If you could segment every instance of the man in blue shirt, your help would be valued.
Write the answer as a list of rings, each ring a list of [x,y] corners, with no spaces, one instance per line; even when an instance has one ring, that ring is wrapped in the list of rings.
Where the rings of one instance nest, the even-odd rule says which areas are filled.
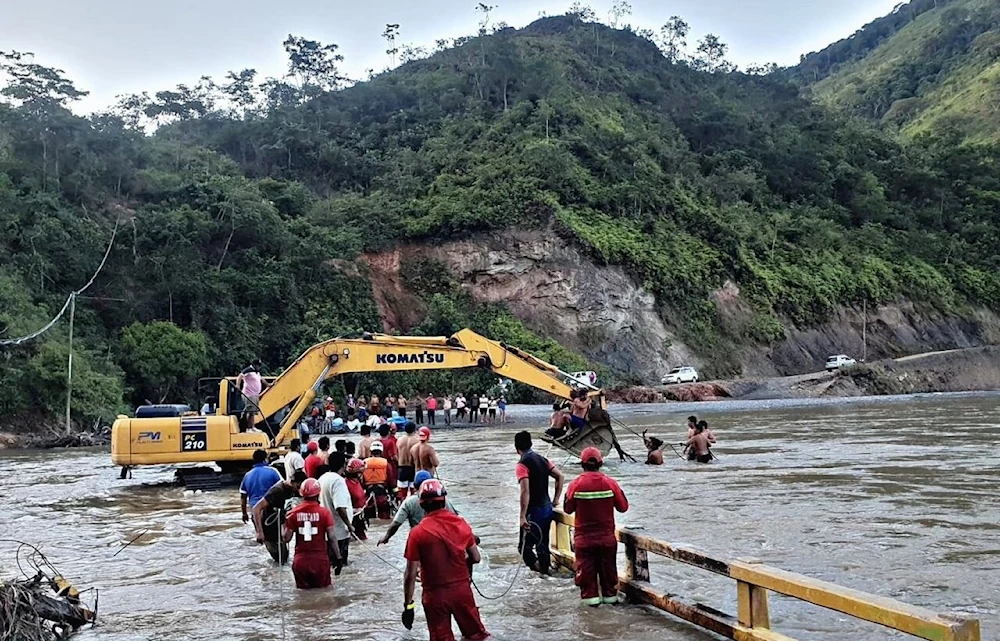
[[[249,521],[248,505],[252,507],[260,501],[271,487],[282,480],[280,474],[272,467],[266,464],[267,454],[264,450],[259,449],[254,451],[253,458],[254,464],[252,469],[245,474],[240,486],[242,516],[243,524]]]

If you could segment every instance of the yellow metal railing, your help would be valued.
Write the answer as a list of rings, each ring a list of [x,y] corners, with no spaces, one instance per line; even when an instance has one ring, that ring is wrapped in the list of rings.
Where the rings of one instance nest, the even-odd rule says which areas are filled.
[[[771,630],[768,603],[769,590],[860,619],[876,623],[930,641],[981,641],[979,620],[934,612],[928,609],[842,587],[754,562],[720,560],[696,550],[679,547],[624,529],[618,529],[617,539],[624,544],[627,562],[626,572],[620,576],[620,589],[631,602],[649,605],[715,633],[737,641],[793,641],[787,637]],[[733,617],[699,604],[690,603],[675,595],[657,593],[651,588],[647,552],[735,579],[737,591],[737,616]],[[572,516],[557,510],[553,528],[553,557],[559,564],[572,568],[574,563],[571,541]]]

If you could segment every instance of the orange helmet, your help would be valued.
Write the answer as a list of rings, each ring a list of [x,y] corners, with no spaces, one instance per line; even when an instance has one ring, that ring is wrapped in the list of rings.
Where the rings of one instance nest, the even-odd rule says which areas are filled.
[[[321,488],[319,482],[313,478],[307,478],[302,484],[300,488],[300,495],[304,498],[311,498],[320,496]]]

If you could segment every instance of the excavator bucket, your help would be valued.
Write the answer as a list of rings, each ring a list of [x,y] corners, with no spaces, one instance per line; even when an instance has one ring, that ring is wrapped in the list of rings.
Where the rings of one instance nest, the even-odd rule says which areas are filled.
[[[543,435],[542,440],[566,451],[578,457],[586,447],[596,447],[606,459],[613,447],[616,450],[622,460],[630,459],[635,460],[622,449],[611,426],[610,418],[606,410],[599,408],[593,408],[588,416],[587,425],[578,432],[559,439]]]

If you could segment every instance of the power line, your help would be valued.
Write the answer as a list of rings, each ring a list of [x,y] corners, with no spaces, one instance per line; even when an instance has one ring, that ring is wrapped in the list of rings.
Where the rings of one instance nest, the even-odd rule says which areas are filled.
[[[0,339],[0,346],[17,346],[35,339],[50,330],[60,319],[65,313],[70,306],[75,296],[81,294],[89,288],[103,269],[112,250],[121,218],[120,213],[114,227],[113,233],[102,260],[97,269],[85,285],[81,288],[70,293],[67,298],[64,304],[56,316],[40,329],[28,335],[12,339]]]

